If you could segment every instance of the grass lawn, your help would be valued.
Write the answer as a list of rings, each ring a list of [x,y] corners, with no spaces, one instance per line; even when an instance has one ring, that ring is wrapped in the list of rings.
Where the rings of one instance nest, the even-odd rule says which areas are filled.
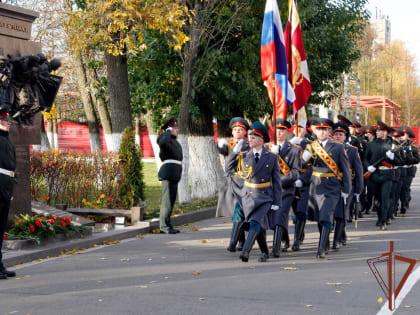
[[[146,208],[144,216],[144,219],[148,219],[155,218],[159,217],[159,210],[160,208],[162,188],[157,175],[158,171],[155,162],[144,162],[143,167],[145,186],[145,194]],[[217,204],[217,198],[212,198],[210,199],[201,199],[193,200],[191,204],[185,205],[180,206],[177,201],[174,207],[173,214],[187,213],[191,211],[199,209],[218,205]]]

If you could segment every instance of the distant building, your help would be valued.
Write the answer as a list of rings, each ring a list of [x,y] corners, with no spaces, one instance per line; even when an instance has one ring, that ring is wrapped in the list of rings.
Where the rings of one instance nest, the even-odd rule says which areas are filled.
[[[381,14],[381,12],[376,9],[375,15],[373,17],[370,21],[371,26],[373,27],[376,33],[376,37],[374,41],[374,45],[379,45],[384,46],[391,42],[391,22],[388,16]]]

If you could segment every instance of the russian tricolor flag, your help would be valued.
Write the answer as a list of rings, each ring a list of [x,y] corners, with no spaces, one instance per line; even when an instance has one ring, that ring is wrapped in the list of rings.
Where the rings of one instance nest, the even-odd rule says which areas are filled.
[[[267,0],[264,16],[261,40],[261,66],[262,78],[267,88],[268,93],[276,114],[276,118],[281,118],[286,119],[287,110],[287,106],[295,101],[295,96],[293,90],[288,81],[287,74],[287,62],[285,44],[282,26],[278,6],[276,0]],[[273,74],[275,85],[273,89]],[[275,103],[274,100],[274,89],[275,91]]]

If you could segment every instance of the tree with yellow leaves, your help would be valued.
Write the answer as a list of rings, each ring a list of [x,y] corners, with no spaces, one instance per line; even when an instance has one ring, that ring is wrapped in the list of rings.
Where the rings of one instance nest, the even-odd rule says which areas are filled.
[[[73,5],[79,8],[67,16],[66,26],[73,31],[69,35],[68,41],[72,49],[76,49],[82,52],[91,49],[103,51],[106,63],[107,73],[107,81],[110,105],[112,129],[114,145],[113,149],[118,150],[121,142],[123,130],[127,127],[132,127],[132,114],[129,99],[129,88],[128,81],[127,60],[134,51],[144,49],[143,38],[143,30],[148,29],[157,29],[166,35],[169,44],[178,50],[189,39],[181,30],[185,22],[186,8],[180,1],[166,0],[153,1],[143,0],[76,0]]]

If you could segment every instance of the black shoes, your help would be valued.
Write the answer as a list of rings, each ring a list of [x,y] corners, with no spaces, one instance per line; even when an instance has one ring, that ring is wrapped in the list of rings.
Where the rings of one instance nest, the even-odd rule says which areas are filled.
[[[300,249],[300,245],[303,232],[304,234],[305,221],[299,220],[296,221],[295,229],[294,242],[292,248],[293,251],[299,251]]]
[[[248,262],[249,258],[249,254],[255,241],[256,240],[259,233],[254,230],[250,230],[247,237],[243,247],[243,249],[240,256],[239,256],[242,261],[244,262]]]
[[[316,258],[320,259],[324,259],[326,254],[327,243],[329,239],[330,228],[326,227],[327,226],[322,226],[321,234],[319,242],[318,249],[317,253]]]
[[[167,229],[169,230],[160,230],[160,233],[163,234],[175,234],[180,233],[180,230],[172,228]]]
[[[5,269],[1,269],[3,270],[0,270],[0,279],[4,279],[3,280],[8,278],[9,277],[15,277],[16,275],[17,274],[13,271],[9,271]]]
[[[282,230],[280,226],[278,224],[275,228],[273,236],[273,240],[272,251],[271,256],[275,258],[281,257],[280,256],[280,252],[279,254],[281,240],[281,236]]]

